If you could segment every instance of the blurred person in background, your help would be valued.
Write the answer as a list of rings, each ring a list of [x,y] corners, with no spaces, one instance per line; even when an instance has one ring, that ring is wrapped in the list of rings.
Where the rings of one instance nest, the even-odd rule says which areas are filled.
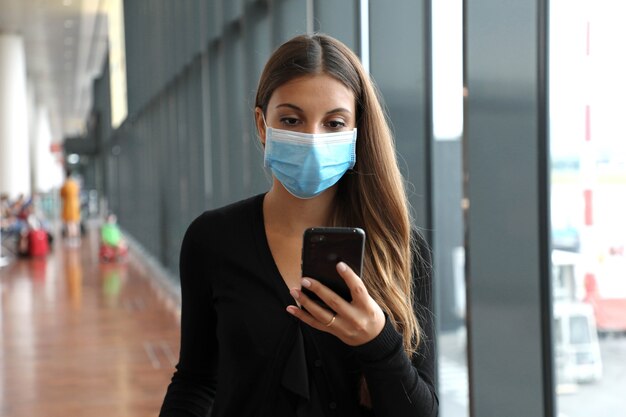
[[[66,179],[60,190],[60,194],[62,201],[62,219],[69,245],[78,245],[80,242],[80,223],[81,219],[80,192],[80,187],[77,181],[73,178],[70,170],[66,170]]]
[[[105,262],[124,259],[128,252],[128,248],[117,221],[116,215],[111,213],[107,216],[105,221],[101,227],[100,240],[100,259]]]

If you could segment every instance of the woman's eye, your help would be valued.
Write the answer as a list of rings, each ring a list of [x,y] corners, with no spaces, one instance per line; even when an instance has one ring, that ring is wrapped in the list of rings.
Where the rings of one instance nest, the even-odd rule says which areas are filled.
[[[286,118],[281,118],[280,120],[283,125],[289,126],[293,126],[297,125],[299,121],[297,118],[285,117]]]
[[[340,120],[332,120],[327,123],[328,126],[333,129],[338,129],[343,128],[346,126],[345,122],[344,122]]]

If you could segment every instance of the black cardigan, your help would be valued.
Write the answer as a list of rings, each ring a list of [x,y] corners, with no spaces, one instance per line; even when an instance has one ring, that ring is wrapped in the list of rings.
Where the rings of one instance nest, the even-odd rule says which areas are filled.
[[[191,223],[183,240],[180,256],[180,271],[182,302],[180,359],[164,399],[160,416],[357,416],[430,417],[438,415],[438,403],[434,386],[435,351],[432,316],[430,254],[423,239],[419,239],[419,262],[414,262],[415,298],[416,314],[424,332],[419,352],[409,360],[403,349],[403,339],[388,320],[380,334],[370,342],[357,347],[349,347],[332,335],[312,329],[286,312],[286,307],[295,303],[273,260],[265,234],[261,194],[223,208],[205,212]],[[364,375],[373,401],[371,410],[359,405],[358,380]]]

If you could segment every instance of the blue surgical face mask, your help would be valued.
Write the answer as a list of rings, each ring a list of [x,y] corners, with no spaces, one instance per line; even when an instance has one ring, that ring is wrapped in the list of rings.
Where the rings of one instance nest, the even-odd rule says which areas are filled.
[[[264,165],[271,169],[272,173],[291,194],[302,199],[312,198],[337,183],[347,170],[354,167],[356,160],[356,147],[357,129],[330,133],[311,134],[266,127],[266,138],[264,158]]]

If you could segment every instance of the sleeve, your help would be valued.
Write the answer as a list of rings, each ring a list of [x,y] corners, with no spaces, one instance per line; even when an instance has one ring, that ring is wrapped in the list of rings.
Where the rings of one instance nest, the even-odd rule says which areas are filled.
[[[388,318],[381,333],[371,341],[356,348],[357,356],[361,362],[372,402],[372,411],[374,416],[413,417],[436,417],[438,413],[438,400],[435,388],[435,362],[436,358],[434,328],[434,320],[432,312],[432,276],[430,251],[424,239],[417,234],[416,248],[413,252],[414,310],[422,330],[420,344],[416,353],[410,359],[403,349],[403,337],[393,326]]]
[[[206,249],[200,244],[202,235],[206,236],[199,217],[189,227],[182,242],[180,258],[181,310],[181,335],[180,358],[164,399],[159,416],[164,417],[205,417],[210,412],[216,392],[217,344],[216,337],[216,318],[212,302],[211,290],[208,283],[211,259],[207,260]]]

